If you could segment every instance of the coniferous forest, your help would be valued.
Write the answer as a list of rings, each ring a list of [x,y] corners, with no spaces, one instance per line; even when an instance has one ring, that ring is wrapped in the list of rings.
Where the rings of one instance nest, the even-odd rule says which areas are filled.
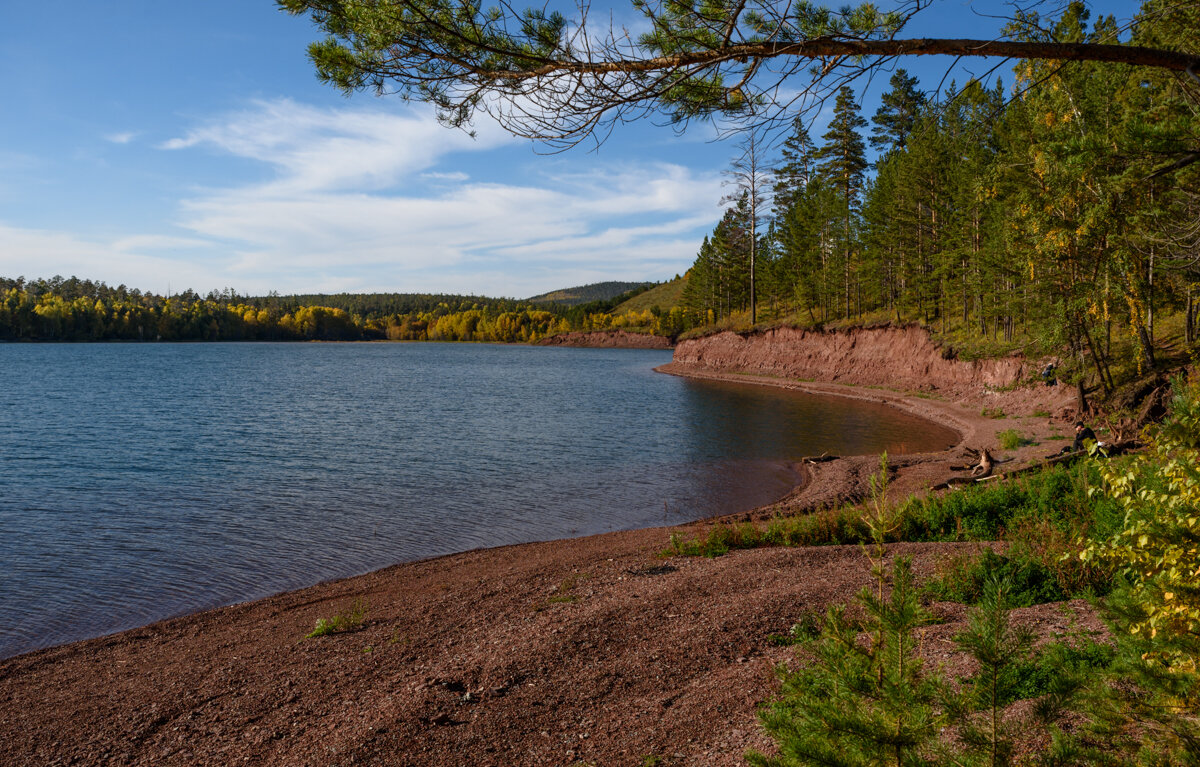
[[[1106,393],[1113,387],[1113,348],[1133,349],[1139,367],[1154,364],[1156,316],[1181,313],[1187,343],[1195,340],[1200,216],[1200,83],[1186,76],[1123,65],[1019,61],[1009,81],[922,84],[902,69],[894,69],[875,114],[863,115],[849,87],[837,91],[827,131],[815,137],[798,121],[769,159],[755,140],[747,139],[735,167],[736,199],[699,250],[683,299],[688,324],[736,323],[743,317],[810,324],[853,321],[917,322],[980,349],[1011,347],[1017,338],[1046,350],[1066,351],[1081,375],[1092,377]],[[1056,21],[1019,13],[1008,28],[1018,39],[1111,44],[1124,34],[1111,17],[1092,21],[1082,3],[1073,3]],[[1186,50],[1200,36],[1200,12],[1196,7],[1150,0],[1128,38],[1131,44]],[[771,169],[753,176],[744,172],[748,165]]]

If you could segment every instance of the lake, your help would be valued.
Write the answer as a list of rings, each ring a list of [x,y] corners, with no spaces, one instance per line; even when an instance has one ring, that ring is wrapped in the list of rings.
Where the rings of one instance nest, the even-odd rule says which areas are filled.
[[[670,361],[670,351],[553,348],[464,344],[0,344],[0,657],[137,626],[163,618],[259,597],[400,562],[469,549],[681,522],[769,503],[786,493],[796,481],[788,462],[825,451],[842,454],[942,449],[955,439],[952,432],[883,406],[758,386],[689,380],[655,373],[651,368]]]

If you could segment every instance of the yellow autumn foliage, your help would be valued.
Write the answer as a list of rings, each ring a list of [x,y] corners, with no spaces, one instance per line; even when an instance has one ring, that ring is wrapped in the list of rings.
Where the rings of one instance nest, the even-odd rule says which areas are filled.
[[[1165,648],[1171,638],[1200,635],[1200,380],[1194,379],[1178,387],[1171,420],[1149,439],[1149,449],[1126,465],[1103,461],[1099,467],[1108,494],[1119,502],[1126,512],[1122,528],[1108,540],[1088,546],[1079,556],[1085,561],[1101,561],[1116,567],[1129,581],[1135,601],[1144,607],[1143,618],[1129,624],[1129,631],[1149,639],[1162,639]],[[1178,671],[1196,673],[1198,657],[1186,650],[1166,649],[1148,655]]]

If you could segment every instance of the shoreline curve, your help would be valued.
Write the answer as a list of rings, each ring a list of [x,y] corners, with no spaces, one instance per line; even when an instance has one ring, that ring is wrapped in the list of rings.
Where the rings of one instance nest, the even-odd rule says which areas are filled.
[[[679,764],[734,767],[747,749],[772,749],[757,723],[757,706],[777,691],[774,668],[792,658],[792,649],[770,642],[803,615],[849,599],[870,580],[858,546],[749,549],[718,558],[660,558],[671,534],[703,535],[713,520],[469,551],[399,564],[361,575],[0,660],[0,731],[13,765],[78,764],[187,765],[351,763],[450,767],[464,763],[524,766],[583,763],[636,764],[660,754]],[[978,391],[954,402],[873,389],[721,373],[711,377],[846,396],[942,414],[962,436],[957,447],[986,446],[1002,428],[1018,428],[1039,443],[1011,453],[1018,460],[1052,452],[1061,421],[1031,414],[1042,393]],[[878,467],[877,456],[858,456],[805,467],[810,480],[776,504],[733,516],[745,519],[810,510],[839,501],[830,488],[853,495]],[[896,494],[920,489],[949,468],[956,451],[888,457]],[[892,546],[892,553],[912,555],[917,576],[931,572],[941,557],[973,552],[979,544],[909,543]],[[344,612],[358,598],[367,606],[363,624],[351,631],[306,640],[316,621]],[[958,631],[966,611],[946,605],[929,646]],[[1051,605],[1022,613],[1051,631],[1066,630],[1062,611]],[[984,418],[984,407],[1005,409],[1005,419]]]
[[[776,387],[816,395],[831,396],[889,406],[951,430],[958,434],[958,441],[947,450],[955,450],[975,437],[977,429],[972,419],[965,417],[953,404],[876,387],[828,382],[802,381],[756,374],[714,370],[675,362],[671,362],[654,368],[655,372],[682,377]]]

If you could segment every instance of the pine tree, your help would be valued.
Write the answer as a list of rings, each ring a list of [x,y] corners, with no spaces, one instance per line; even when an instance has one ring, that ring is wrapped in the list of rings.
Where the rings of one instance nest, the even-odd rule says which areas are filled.
[[[798,195],[775,229],[777,256],[777,268],[780,278],[792,286],[790,298],[799,310],[807,312],[813,323],[829,318],[830,290],[836,275],[832,273],[833,261],[832,257],[840,222],[835,189],[825,180],[816,176]]]
[[[872,148],[884,155],[891,151],[904,149],[908,138],[915,127],[918,118],[926,105],[926,96],[917,87],[919,82],[916,77],[909,76],[905,69],[896,69],[889,81],[891,89],[881,96],[881,104],[871,120],[874,125],[869,141]]]
[[[898,151],[880,159],[875,176],[866,186],[862,208],[863,233],[862,254],[864,268],[873,275],[876,288],[876,306],[887,310],[898,322],[902,320],[901,310],[905,292],[905,256],[907,249],[902,238],[904,233],[900,218],[897,214],[901,202],[897,195],[897,175],[903,164],[904,154]]]
[[[780,161],[773,173],[775,181],[773,187],[773,214],[776,221],[780,220],[795,206],[797,199],[804,191],[812,179],[815,171],[816,157],[816,148],[801,119],[797,118],[793,123],[793,132],[784,142],[780,151]]]
[[[693,324],[706,324],[711,311],[715,317],[718,304],[719,286],[719,266],[710,238],[706,235],[692,267],[688,272],[686,284],[682,292],[680,302]]]
[[[766,164],[761,141],[755,133],[751,131],[742,143],[740,155],[734,159],[726,173],[737,189],[737,193],[726,197],[721,202],[737,201],[737,211],[742,217],[742,225],[746,233],[748,268],[748,293],[751,324],[757,323],[757,295],[756,272],[759,240],[758,233],[759,223],[762,217],[770,184],[770,171]]]
[[[836,99],[833,117],[823,138],[825,142],[817,154],[820,172],[839,193],[843,226],[840,252],[843,278],[842,315],[849,318],[851,312],[851,281],[854,257],[853,220],[858,211],[867,163],[864,142],[858,130],[866,126],[866,122],[861,116],[850,86],[843,86],[839,91]]]
[[[916,652],[915,630],[931,619],[919,605],[909,560],[902,558],[895,561],[890,594],[883,598],[866,589],[857,597],[866,613],[865,626],[853,621],[840,606],[828,611],[821,635],[803,645],[815,660],[793,672],[783,672],[783,695],[764,710],[761,716],[765,729],[779,742],[779,756],[771,758],[755,752],[746,755],[754,767],[798,767],[802,765],[842,765],[846,767],[885,765],[901,767],[932,764],[926,756],[945,721],[939,706],[945,685],[938,675],[927,673]],[[869,643],[858,640],[863,629],[873,636]]]
[[[771,759],[753,751],[746,756],[754,767],[797,767],[811,765],[922,767],[933,763],[927,758],[946,719],[942,703],[948,691],[940,673],[927,673],[917,653],[916,629],[929,623],[932,617],[920,606],[909,557],[896,558],[890,570],[886,559],[886,542],[900,523],[900,511],[887,502],[888,461],[886,453],[881,456],[880,471],[870,478],[871,500],[865,515],[874,544],[864,547],[875,587],[863,589],[857,597],[867,617],[862,621],[850,620],[842,606],[830,607],[820,634],[801,645],[815,659],[792,673],[782,669],[783,695],[760,713],[765,729],[779,742],[780,756]]]
[[[1030,631],[1012,626],[1007,595],[1010,585],[999,579],[993,579],[985,584],[982,600],[969,612],[967,629],[954,637],[957,646],[971,655],[978,665],[978,670],[964,686],[960,695],[954,700],[953,717],[958,724],[958,747],[943,750],[953,752],[955,765],[997,767],[1010,764],[1013,750],[1013,728],[1002,720],[1003,710],[1016,697],[1016,692],[1023,680],[1015,673],[1020,663],[1031,657],[1034,637]]]

